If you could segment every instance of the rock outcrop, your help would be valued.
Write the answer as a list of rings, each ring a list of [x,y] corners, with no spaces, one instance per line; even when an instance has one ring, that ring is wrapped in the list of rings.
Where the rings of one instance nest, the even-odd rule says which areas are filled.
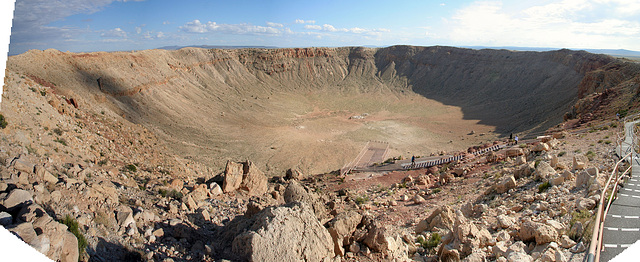
[[[267,208],[255,215],[253,221],[245,232],[234,238],[233,243],[233,252],[250,261],[317,261],[330,260],[335,254],[333,241],[329,233],[317,220],[312,209],[308,204],[301,202],[294,202],[284,206]]]

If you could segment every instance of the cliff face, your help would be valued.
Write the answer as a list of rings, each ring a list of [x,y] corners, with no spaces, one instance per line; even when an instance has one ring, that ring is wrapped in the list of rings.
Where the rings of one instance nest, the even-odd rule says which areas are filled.
[[[403,96],[415,94],[461,108],[464,118],[495,127],[498,132],[505,134],[527,130],[541,130],[561,122],[563,114],[577,101],[578,96],[606,88],[604,84],[593,84],[604,79],[613,84],[620,82],[624,73],[611,75],[603,66],[614,62],[611,57],[567,50],[548,52],[514,52],[503,50],[475,50],[445,47],[394,46],[378,49],[355,47],[329,48],[257,49],[215,50],[188,48],[175,51],[155,50],[128,52],[75,54],[50,50],[29,52],[9,58],[8,69],[53,87],[54,92],[73,98],[79,105],[98,112],[110,110],[132,121],[146,126],[173,141],[176,146],[201,147],[201,154],[221,155],[239,144],[243,144],[237,154],[247,158],[273,146],[268,143],[257,145],[238,139],[229,139],[229,133],[268,137],[266,129],[296,124],[298,120],[290,120],[319,106],[329,110],[372,110],[373,105],[348,104],[363,97],[389,104]],[[272,154],[255,160],[267,162],[276,156]]]

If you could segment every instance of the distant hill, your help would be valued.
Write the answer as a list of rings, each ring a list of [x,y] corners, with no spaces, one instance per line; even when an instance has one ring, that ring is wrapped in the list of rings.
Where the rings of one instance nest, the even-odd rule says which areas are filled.
[[[180,46],[174,45],[172,46],[168,46],[160,47],[157,49],[172,50],[177,50],[188,47],[202,48],[205,49],[242,49],[253,48],[270,49],[274,49],[279,47],[271,46],[234,46],[212,45],[202,45]]]
[[[568,49],[577,51],[581,50],[596,54],[604,54],[613,56],[618,57],[633,57],[640,58],[640,51],[635,51],[623,49],[584,49],[568,48]],[[517,47],[511,46],[497,47],[475,46],[465,46],[462,48],[479,49],[502,49],[516,51],[532,51],[541,52],[558,50],[559,48],[531,47]]]

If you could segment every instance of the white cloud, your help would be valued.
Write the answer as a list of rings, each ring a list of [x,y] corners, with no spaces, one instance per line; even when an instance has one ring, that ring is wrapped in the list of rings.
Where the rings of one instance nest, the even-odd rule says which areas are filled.
[[[168,21],[162,21],[164,22],[161,24],[166,25],[172,24]]]
[[[497,1],[479,1],[457,11],[449,21],[448,31],[444,33],[453,42],[459,45],[505,45],[542,47],[593,48],[631,48],[640,49],[640,23],[635,19],[625,19],[602,10],[617,10],[622,8],[624,0],[565,0],[520,8]]]
[[[123,30],[120,28],[116,28],[105,32],[101,34],[101,37],[108,38],[127,38],[127,33]]]
[[[295,22],[297,24],[315,24],[316,21],[314,20],[308,20],[296,19]]]
[[[366,35],[375,36],[379,36],[383,33],[390,32],[390,30],[382,28],[378,29],[368,29],[356,27],[350,28],[337,28],[332,25],[328,24],[321,25],[323,26],[317,25],[305,25],[304,27],[305,29],[322,31],[323,32],[328,32],[332,33],[337,32],[349,33]]]
[[[266,25],[270,27],[279,28],[283,27],[284,25],[280,23],[268,22],[266,22]]]
[[[194,20],[189,22],[184,25],[179,27],[181,31],[191,33],[204,33],[219,32],[231,34],[250,34],[271,35],[275,35],[280,34],[283,32],[277,28],[271,27],[257,26],[249,24],[218,24],[218,23],[209,21],[209,22],[203,24],[198,20]]]
[[[140,34],[142,32],[142,28],[140,27],[135,27],[135,30],[137,34]]]

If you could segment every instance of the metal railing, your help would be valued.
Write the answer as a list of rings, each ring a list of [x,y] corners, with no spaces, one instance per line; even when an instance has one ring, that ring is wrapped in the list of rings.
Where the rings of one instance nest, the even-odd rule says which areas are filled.
[[[596,217],[594,222],[597,223],[594,227],[589,250],[586,261],[591,262],[599,262],[600,258],[600,252],[602,251],[603,231],[605,220],[611,204],[619,189],[619,183],[622,178],[631,171],[631,167],[633,166],[633,153],[637,151],[637,137],[635,134],[635,124],[631,126],[631,130],[626,130],[626,122],[634,122],[640,119],[640,113],[623,118],[623,131],[624,135],[622,137],[618,136],[616,152],[619,156],[625,154],[616,164],[609,177],[601,194]],[[630,165],[621,175],[618,169],[621,163],[628,158]],[[631,135],[631,144],[625,142],[627,135]],[[605,197],[610,186],[612,187],[608,197],[606,199]],[[623,145],[626,143],[629,147],[623,152]],[[605,204],[605,200],[608,199],[606,206]]]

